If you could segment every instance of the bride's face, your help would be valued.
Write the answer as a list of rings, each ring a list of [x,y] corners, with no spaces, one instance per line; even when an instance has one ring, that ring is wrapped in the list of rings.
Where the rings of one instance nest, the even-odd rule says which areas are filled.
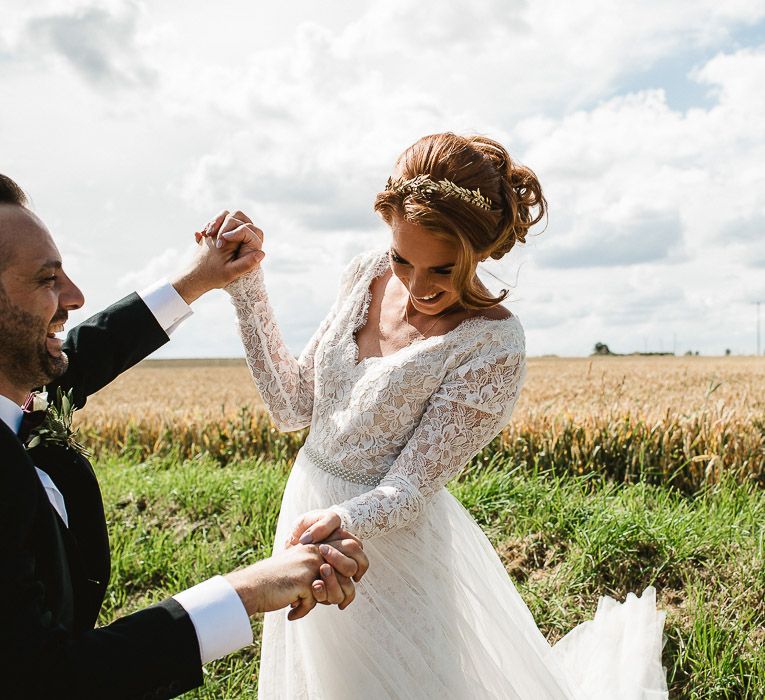
[[[419,312],[430,315],[437,315],[459,302],[459,295],[452,283],[451,272],[457,260],[457,245],[447,240],[441,239],[422,227],[397,217],[391,222],[392,240],[389,256],[393,273],[408,291],[411,304]]]

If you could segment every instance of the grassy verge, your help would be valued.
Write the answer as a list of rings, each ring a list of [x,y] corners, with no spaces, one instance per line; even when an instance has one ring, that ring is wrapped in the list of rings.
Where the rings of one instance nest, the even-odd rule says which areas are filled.
[[[486,530],[543,632],[552,642],[593,614],[600,593],[622,596],[628,591],[656,584],[660,606],[667,611],[665,659],[673,698],[765,698],[765,491],[724,479],[691,495],[643,483],[617,485],[593,477],[508,468],[505,456],[477,462],[451,489]],[[113,576],[101,621],[106,622],[206,578],[269,554],[288,463],[287,459],[240,459],[221,469],[217,460],[201,457],[182,461],[168,457],[137,463],[131,459],[103,456],[98,465],[110,526],[113,554]],[[205,687],[188,695],[195,698],[253,697],[257,684],[259,645],[208,666]]]

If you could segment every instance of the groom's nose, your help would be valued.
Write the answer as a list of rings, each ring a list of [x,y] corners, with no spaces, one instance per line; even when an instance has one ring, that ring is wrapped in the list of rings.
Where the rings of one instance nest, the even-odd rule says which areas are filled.
[[[65,278],[62,285],[62,289],[59,298],[59,306],[69,311],[78,309],[84,305],[84,297],[78,286],[62,271]]]

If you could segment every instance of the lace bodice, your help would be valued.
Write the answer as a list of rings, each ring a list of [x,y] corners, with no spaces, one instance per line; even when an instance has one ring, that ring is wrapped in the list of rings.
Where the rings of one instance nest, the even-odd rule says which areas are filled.
[[[276,426],[285,432],[311,426],[304,448],[314,460],[335,465],[349,480],[369,484],[369,490],[334,507],[345,528],[364,539],[413,523],[427,501],[508,423],[525,375],[524,333],[516,316],[499,320],[482,317],[468,319],[448,333],[418,340],[388,356],[367,358],[359,362],[355,333],[366,322],[371,282],[387,270],[387,255],[377,251],[357,256],[344,272],[336,302],[298,359],[286,348],[269,303],[261,268],[241,278],[227,287],[235,306],[249,369]]]

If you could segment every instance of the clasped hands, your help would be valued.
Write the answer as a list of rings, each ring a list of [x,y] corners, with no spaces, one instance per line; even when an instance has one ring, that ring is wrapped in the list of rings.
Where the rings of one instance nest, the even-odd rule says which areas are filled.
[[[290,605],[289,620],[295,620],[305,616],[318,604],[337,604],[342,610],[351,603],[355,596],[354,582],[358,582],[366,572],[369,564],[360,542],[350,534],[340,528],[323,542],[293,545],[267,559],[259,561],[248,567],[228,574],[224,576],[237,592],[248,614],[278,610]]]
[[[239,595],[248,614],[276,610],[290,605],[289,620],[295,620],[305,616],[318,604],[337,604],[342,611],[355,599],[355,585],[367,571],[369,564],[360,541],[340,527],[340,517],[330,510],[306,512],[299,520],[285,544],[285,549],[271,557],[238,571],[230,573],[226,577]]]
[[[262,249],[264,237],[263,231],[256,227],[250,218],[240,211],[231,212],[225,210],[220,213],[201,230],[195,233],[195,240],[199,246],[193,260],[186,270],[172,280],[172,284],[188,305],[210,290],[225,287],[243,275],[255,269],[265,257],[265,253]]]
[[[339,545],[346,549],[354,543],[361,549],[361,542],[341,527],[341,521],[338,514],[330,510],[315,510],[307,513],[299,518],[285,544],[286,550],[298,546],[314,546],[318,544],[319,550],[328,562],[332,563],[327,557],[332,554],[331,549]],[[338,604],[342,611],[355,599],[355,588],[353,581],[359,582],[361,576],[343,573],[341,569],[324,564],[320,568],[321,579],[312,583],[312,593],[318,603],[335,603],[342,596],[342,600]],[[365,562],[364,572],[368,567],[368,563],[362,549],[361,553]]]

